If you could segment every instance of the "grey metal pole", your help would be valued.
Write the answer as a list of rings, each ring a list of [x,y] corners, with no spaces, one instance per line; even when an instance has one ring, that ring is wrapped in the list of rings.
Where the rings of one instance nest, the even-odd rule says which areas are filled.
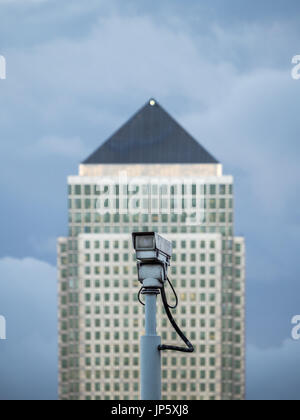
[[[159,290],[150,290],[145,289],[144,293],[145,297],[145,336],[141,337],[141,394],[141,400],[162,400],[161,391],[161,355],[158,348],[161,344],[161,337],[157,336],[156,325],[156,306],[157,294],[159,294]]]

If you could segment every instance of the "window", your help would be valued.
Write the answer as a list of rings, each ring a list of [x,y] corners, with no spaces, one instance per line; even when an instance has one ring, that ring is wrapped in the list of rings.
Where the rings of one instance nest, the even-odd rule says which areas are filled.
[[[221,209],[225,209],[226,207],[226,200],[224,199],[220,199],[220,207]]]
[[[221,223],[225,223],[226,221],[226,213],[220,213],[219,218],[219,222]]]
[[[67,251],[67,248],[65,244],[61,244],[61,248],[60,246],[61,250],[61,252],[64,253]]]
[[[85,195],[90,195],[91,193],[91,186],[89,185],[85,185],[84,190]]]
[[[216,185],[210,185],[210,193],[211,195],[215,195],[216,193]]]
[[[216,213],[210,213],[209,215],[209,219],[210,223],[216,223]]]
[[[226,185],[223,184],[219,186],[219,194],[221,195],[225,195],[226,193]]]
[[[81,185],[75,185],[75,195],[81,195]]]

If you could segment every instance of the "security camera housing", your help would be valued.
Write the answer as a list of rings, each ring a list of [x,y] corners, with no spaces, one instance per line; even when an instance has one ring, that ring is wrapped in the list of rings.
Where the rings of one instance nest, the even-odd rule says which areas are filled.
[[[139,281],[143,284],[144,288],[161,288],[163,284],[167,281],[167,272],[170,265],[170,261],[172,254],[172,243],[155,232],[144,232],[142,233],[133,233],[133,245],[136,252],[136,257],[138,261],[138,275]]]
[[[172,243],[155,232],[141,232],[139,233],[133,233],[133,245],[136,252],[136,256],[138,260],[146,262],[163,262],[170,266],[170,260],[172,256]]]

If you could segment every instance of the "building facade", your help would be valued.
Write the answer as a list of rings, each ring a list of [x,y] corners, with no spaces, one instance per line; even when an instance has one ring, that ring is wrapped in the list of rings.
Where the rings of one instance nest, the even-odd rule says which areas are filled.
[[[81,165],[77,176],[70,176],[68,180],[69,198],[69,235],[58,239],[59,303],[59,397],[63,400],[139,399],[139,338],[144,328],[143,307],[138,303],[137,294],[139,289],[135,257],[130,235],[134,231],[157,231],[172,241],[174,250],[170,275],[181,301],[174,315],[180,326],[197,349],[193,354],[162,352],[163,398],[175,400],[239,400],[245,398],[245,239],[234,235],[234,201],[232,176],[223,175],[222,165],[197,142],[153,99],[145,106]],[[177,344],[178,340],[158,301],[158,328],[164,344]]]

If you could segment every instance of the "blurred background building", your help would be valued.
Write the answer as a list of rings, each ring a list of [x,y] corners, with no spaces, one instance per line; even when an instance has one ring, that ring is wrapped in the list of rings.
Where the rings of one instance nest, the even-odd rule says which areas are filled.
[[[244,238],[234,236],[234,201],[232,176],[224,175],[222,165],[179,125],[155,100],[151,100],[79,167],[79,176],[69,176],[69,235],[58,239],[59,297],[59,399],[90,400],[111,399],[122,400],[139,398],[139,337],[143,332],[143,308],[137,301],[138,284],[135,258],[130,236],[133,231],[157,231],[173,241],[174,252],[170,278],[179,293],[180,305],[174,314],[179,324],[195,346],[196,352],[190,355],[167,352],[162,354],[163,372],[163,398],[178,400],[204,399],[209,400],[239,400],[245,398],[245,249]],[[175,343],[177,339],[159,304],[158,327],[164,343]]]

